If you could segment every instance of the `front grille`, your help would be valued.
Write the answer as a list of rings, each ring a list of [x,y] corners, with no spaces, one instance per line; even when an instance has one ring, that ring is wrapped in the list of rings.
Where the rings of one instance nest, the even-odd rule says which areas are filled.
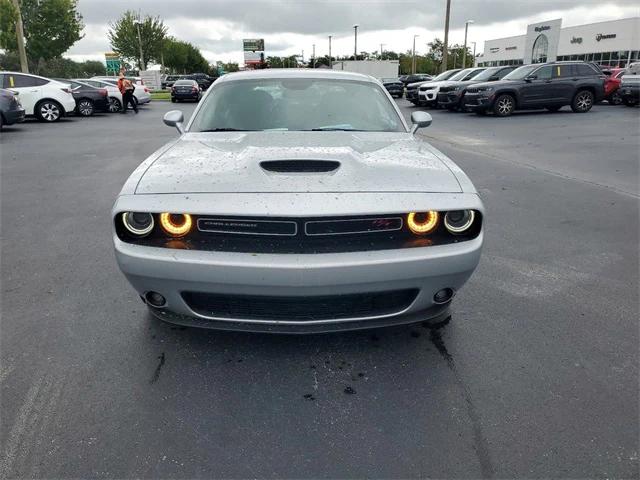
[[[440,92],[448,92],[453,91],[455,87],[441,87],[440,90]]]
[[[474,94],[479,92],[479,89],[474,87],[469,87],[466,92],[469,93],[474,93]]]
[[[340,319],[353,319],[393,315],[402,312],[412,304],[418,293],[417,288],[393,291],[321,296],[268,296],[215,294],[198,292],[183,292],[182,297],[192,311],[205,317],[246,320],[283,321],[306,322],[306,321]]]

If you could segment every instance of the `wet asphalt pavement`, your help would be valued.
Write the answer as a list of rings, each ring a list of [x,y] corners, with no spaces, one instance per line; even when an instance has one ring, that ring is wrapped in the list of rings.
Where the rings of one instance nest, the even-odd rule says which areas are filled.
[[[639,400],[638,391],[638,166],[640,109],[600,105],[587,114],[525,113],[506,119],[433,111],[434,124],[420,133],[455,160],[473,180],[487,206],[486,243],[479,269],[454,301],[452,321],[436,330],[420,326],[302,337],[215,332],[175,327],[153,320],[115,265],[110,236],[110,208],[125,179],[146,156],[176,135],[160,121],[172,104],[158,102],[142,108],[139,116],[101,115],[88,119],[71,118],[50,126],[31,121],[1,133],[2,296],[1,357],[0,478],[255,478],[437,477],[441,478],[638,477]],[[406,116],[413,110],[399,101]],[[192,105],[179,105],[188,114]]]

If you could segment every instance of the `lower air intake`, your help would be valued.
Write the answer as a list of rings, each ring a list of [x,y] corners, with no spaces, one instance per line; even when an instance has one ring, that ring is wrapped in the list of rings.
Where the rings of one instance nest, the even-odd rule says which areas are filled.
[[[341,163],[337,161],[317,160],[275,160],[273,161],[264,161],[259,164],[266,171],[278,173],[324,173],[333,171],[338,169]]]
[[[183,299],[194,312],[205,317],[245,320],[295,321],[299,322],[336,319],[353,319],[393,315],[402,312],[412,304],[418,293],[417,288],[393,291],[323,296],[286,297],[274,296],[228,295],[193,292],[182,292]]]

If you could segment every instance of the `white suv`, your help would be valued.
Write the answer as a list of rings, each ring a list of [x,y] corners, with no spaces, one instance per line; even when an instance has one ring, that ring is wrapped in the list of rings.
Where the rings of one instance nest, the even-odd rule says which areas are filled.
[[[25,115],[33,115],[41,121],[50,122],[55,122],[67,113],[74,111],[76,104],[68,84],[35,75],[16,72],[0,71],[0,87],[11,90],[18,93],[20,102],[25,110]]]

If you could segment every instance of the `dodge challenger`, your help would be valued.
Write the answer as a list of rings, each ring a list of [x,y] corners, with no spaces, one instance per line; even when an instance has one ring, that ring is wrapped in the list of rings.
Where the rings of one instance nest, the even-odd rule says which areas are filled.
[[[410,126],[382,84],[371,77],[355,73],[314,70],[275,69],[225,74],[209,89],[186,124],[180,110],[166,113],[164,123],[177,129],[180,135],[141,163],[126,182],[112,209],[113,235],[117,264],[154,316],[166,321],[187,326],[269,332],[302,333],[357,329],[418,322],[436,322],[448,318],[452,300],[478,265],[483,239],[484,207],[471,181],[455,163],[415,134],[432,123],[427,112],[413,112]]]

